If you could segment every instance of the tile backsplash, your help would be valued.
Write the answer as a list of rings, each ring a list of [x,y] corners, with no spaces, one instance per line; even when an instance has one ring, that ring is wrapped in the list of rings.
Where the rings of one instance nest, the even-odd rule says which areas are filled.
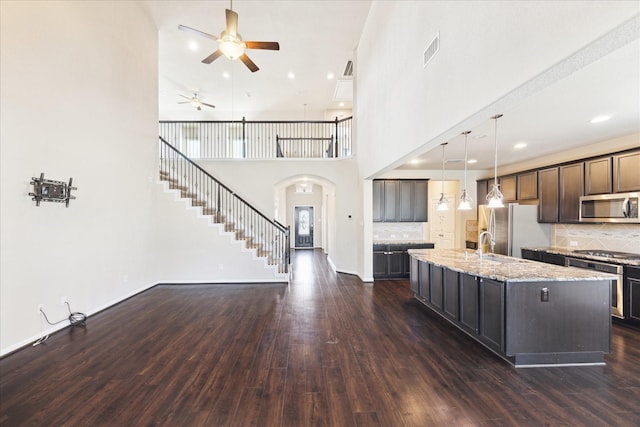
[[[397,223],[375,222],[373,225],[373,240],[405,240],[409,239],[422,240],[426,240],[427,238],[425,223]]]
[[[551,242],[552,246],[573,250],[576,249],[599,249],[635,253],[640,253],[640,224],[556,224],[552,226],[551,237]]]

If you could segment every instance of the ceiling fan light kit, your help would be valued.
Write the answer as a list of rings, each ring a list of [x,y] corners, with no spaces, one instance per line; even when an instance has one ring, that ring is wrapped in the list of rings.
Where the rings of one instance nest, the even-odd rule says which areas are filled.
[[[206,64],[211,63],[222,55],[231,60],[240,59],[251,72],[255,72],[259,70],[258,66],[249,58],[245,52],[246,49],[279,50],[279,42],[243,41],[240,35],[237,31],[238,18],[238,14],[230,8],[225,10],[226,18],[226,28],[219,37],[179,24],[178,29],[185,31],[192,32],[204,37],[218,41],[218,49],[201,61]]]

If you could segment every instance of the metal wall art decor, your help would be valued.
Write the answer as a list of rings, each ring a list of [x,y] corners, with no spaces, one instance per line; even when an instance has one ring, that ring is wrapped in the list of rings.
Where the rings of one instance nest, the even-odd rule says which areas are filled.
[[[36,206],[39,206],[41,201],[65,203],[67,208],[69,205],[69,200],[77,198],[71,195],[71,190],[77,190],[77,187],[72,187],[72,182],[73,178],[70,178],[68,184],[64,182],[52,180],[44,179],[44,173],[41,173],[40,178],[32,177],[32,181],[30,183],[33,187],[34,191],[29,194],[36,203]]]

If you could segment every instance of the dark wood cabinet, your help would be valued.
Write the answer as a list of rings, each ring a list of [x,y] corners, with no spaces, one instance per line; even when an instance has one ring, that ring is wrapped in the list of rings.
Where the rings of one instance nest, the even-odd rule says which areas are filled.
[[[585,195],[608,194],[612,192],[612,156],[601,158],[584,161],[585,187]]]
[[[431,264],[424,262],[419,262],[419,271],[420,291],[419,295],[421,299],[425,301],[429,301],[431,297],[431,292],[430,294],[431,287],[430,282],[431,284]]]
[[[445,268],[444,275],[444,279],[443,283],[444,287],[443,297],[444,295],[443,308],[444,314],[454,320],[458,320],[459,316],[459,274],[456,272]]]
[[[477,181],[477,205],[485,205],[488,203],[486,198],[489,191],[489,185],[490,185],[488,180],[479,180],[481,181]]]
[[[533,200],[538,198],[538,191],[537,170],[532,172],[522,173],[517,175],[517,200]]]
[[[474,333],[478,333],[478,309],[479,281],[476,276],[465,274],[459,274],[460,288],[460,321],[462,326]]]
[[[419,262],[416,258],[410,257],[410,278],[409,282],[411,291],[416,295],[420,295],[420,285]]]
[[[440,310],[442,310],[443,306],[444,272],[444,267],[433,265],[431,265],[430,270],[430,297],[429,302],[434,306]]]
[[[559,223],[579,223],[580,198],[583,194],[584,182],[583,162],[571,164],[560,166],[559,171],[560,200],[559,205]]]
[[[400,194],[399,187],[399,181],[393,180],[384,180],[384,196],[383,209],[384,221],[391,222],[399,222],[399,199]]]
[[[427,222],[428,204],[428,180],[374,180],[372,187],[373,194],[372,196],[373,208],[372,216],[374,222]]]
[[[408,249],[434,249],[434,243],[425,243],[423,244],[374,244],[373,249],[373,273],[374,279],[403,279],[410,278],[411,264],[411,258],[408,253]]]
[[[613,156],[613,184],[615,193],[622,192],[640,191],[640,151],[634,151],[632,152],[624,153]]]
[[[480,335],[480,339],[488,346],[500,352],[504,352],[504,282],[483,278],[480,281]]]
[[[428,222],[428,180],[413,180],[414,186],[414,205],[413,209],[414,213],[413,222]]]
[[[632,326],[640,327],[640,267],[637,267],[628,265],[624,267],[624,282],[623,295],[625,319],[625,323]]]
[[[565,256],[553,253],[547,252],[542,252],[541,257],[541,261],[547,263],[561,266],[565,266]]]
[[[538,171],[538,196],[539,201],[538,214],[538,221],[544,223],[558,223],[559,204],[558,189],[559,171],[558,167],[554,167]]]
[[[510,176],[505,176],[499,178],[500,189],[503,195],[504,200],[507,202],[516,201],[517,197],[517,180],[515,175]]]
[[[374,180],[372,183],[372,198],[373,202],[372,213],[373,222],[378,222],[383,221],[384,215],[383,201],[384,199],[384,182],[379,180]]]
[[[521,248],[521,255],[523,259],[538,261],[542,261],[542,252],[523,248],[522,250]]]

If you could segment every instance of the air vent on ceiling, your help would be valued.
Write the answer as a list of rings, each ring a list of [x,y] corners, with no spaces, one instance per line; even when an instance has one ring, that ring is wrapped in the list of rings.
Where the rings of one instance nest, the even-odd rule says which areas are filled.
[[[353,61],[349,60],[348,59],[343,75],[346,76],[352,76],[353,74]]]
[[[433,58],[439,50],[439,32],[438,32],[427,48],[425,50],[423,54],[423,67],[426,67],[427,65]]]

